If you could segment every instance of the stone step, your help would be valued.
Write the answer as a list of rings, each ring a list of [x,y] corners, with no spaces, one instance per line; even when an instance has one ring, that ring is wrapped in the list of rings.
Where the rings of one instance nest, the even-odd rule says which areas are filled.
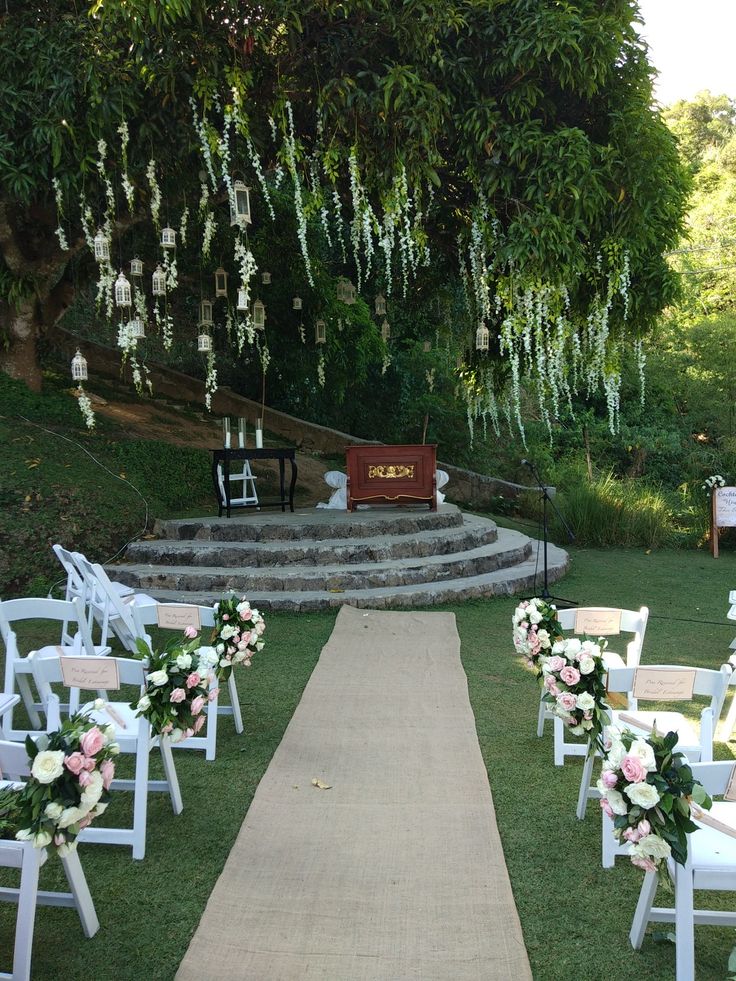
[[[293,565],[314,565],[319,566],[381,562],[396,559],[451,554],[493,543],[497,537],[497,527],[493,521],[478,516],[461,514],[462,525],[401,533],[384,533],[372,537],[340,538],[336,540],[302,538],[298,539],[257,541],[155,540],[134,542],[127,548],[126,561],[136,565],[143,564],[177,566],[246,568],[251,567],[283,567]],[[116,566],[110,567],[117,576]],[[397,527],[391,521],[389,527]]]
[[[542,567],[541,542],[532,542],[531,553],[528,558],[516,565],[477,575],[443,581],[340,591],[320,590],[293,591],[279,590],[254,590],[249,597],[250,601],[262,611],[277,611],[302,612],[332,608],[345,604],[363,608],[421,607],[495,595],[511,595],[522,592],[542,591]],[[209,590],[188,591],[164,589],[151,589],[151,595],[163,602],[188,602],[205,605],[210,605],[221,598],[221,592]],[[569,564],[569,557],[565,551],[553,545],[548,545],[549,582],[554,582],[564,574]]]
[[[306,539],[314,541],[325,540],[371,538],[387,535],[410,535],[434,529],[458,528],[463,525],[463,513],[455,505],[443,504],[435,511],[401,508],[373,508],[351,512],[328,509],[298,509],[294,513],[286,512],[234,511],[231,518],[206,517],[187,519],[156,520],[153,532],[162,539],[231,542],[253,542],[301,540]]]
[[[171,566],[124,563],[114,567],[115,578],[140,591],[149,593],[156,590],[210,591],[247,593],[262,592],[354,590],[435,582],[479,575],[517,564],[527,559],[531,553],[532,541],[521,533],[499,528],[497,541],[460,552],[374,562],[367,565],[347,565],[333,564],[316,566],[294,565],[283,567],[232,568],[180,565]]]

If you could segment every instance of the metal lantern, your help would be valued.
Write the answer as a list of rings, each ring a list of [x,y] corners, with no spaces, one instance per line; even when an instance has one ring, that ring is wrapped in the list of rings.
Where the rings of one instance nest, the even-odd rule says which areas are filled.
[[[322,344],[326,343],[327,336],[326,333],[326,325],[325,321],[320,319],[315,322],[315,340],[316,344]]]
[[[87,361],[81,353],[78,348],[71,362],[71,372],[73,380],[79,382],[84,381],[88,379]]]
[[[132,293],[130,283],[121,271],[115,283],[114,289],[115,301],[117,307],[130,307],[132,303]]]
[[[127,326],[128,330],[128,334],[131,339],[139,340],[145,338],[145,325],[142,319],[137,317],[128,322]]]
[[[348,279],[341,277],[338,282],[336,291],[337,299],[347,305],[353,305],[356,301],[356,291],[354,286]]]
[[[384,320],[381,329],[381,334],[382,338],[385,342],[389,340],[390,336],[390,326],[387,320]]]
[[[248,311],[248,291],[243,287],[239,287],[237,295],[237,310],[242,311]]]
[[[167,226],[162,229],[161,236],[161,244],[164,249],[173,249],[176,245],[176,233],[174,229]]]
[[[214,272],[215,286],[215,298],[227,297],[227,288],[228,274],[221,266]]]
[[[232,227],[238,227],[242,228],[251,223],[251,215],[249,195],[249,188],[240,180],[235,180],[232,186],[232,193],[230,199],[230,222]]]
[[[481,324],[476,333],[476,349],[480,351],[488,351],[489,349],[490,333],[487,327]]]
[[[197,342],[197,348],[199,353],[208,353],[212,351],[212,338],[209,332],[203,331],[198,335]]]
[[[252,317],[253,321],[253,327],[256,329],[265,329],[265,307],[261,300],[257,298],[253,305]]]
[[[97,232],[93,241],[94,249],[94,256],[96,260],[109,260],[110,256],[110,243],[108,238],[101,228]]]
[[[157,266],[152,275],[152,292],[153,296],[164,296],[166,293],[166,274],[160,265]]]
[[[377,316],[384,316],[387,312],[385,296],[381,293],[378,293],[375,299],[375,312]]]
[[[201,326],[209,326],[213,324],[213,304],[211,300],[204,299],[200,302],[199,313],[199,321]]]
[[[293,298],[293,310],[298,311],[302,310],[302,298],[297,296]]]
[[[131,277],[135,278],[142,277],[143,273],[143,262],[137,257],[130,261],[130,271]]]
[[[431,346],[431,341],[425,340],[423,343],[423,350],[426,354],[427,353],[431,351],[432,344]]]
[[[265,270],[262,274],[262,283],[265,285],[271,285],[271,273]]]

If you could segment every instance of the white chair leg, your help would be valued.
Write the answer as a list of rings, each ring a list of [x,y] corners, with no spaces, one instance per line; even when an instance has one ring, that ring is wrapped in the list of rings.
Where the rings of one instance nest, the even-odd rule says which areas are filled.
[[[723,740],[727,742],[731,739],[734,729],[736,726],[736,689],[734,689],[734,694],[731,700],[722,730],[723,736]]]
[[[232,671],[228,680],[228,689],[232,708],[235,727],[237,733],[242,735],[243,729],[243,724],[240,703],[235,678],[234,671]]]
[[[613,834],[614,828],[613,820],[603,811],[601,811],[602,819],[602,864],[603,868],[613,868],[615,865],[615,859],[617,852],[618,844]]]
[[[172,753],[170,739],[165,735],[159,736],[159,744],[166,780],[168,784],[170,797],[174,814],[180,814],[183,809],[183,804],[179,784]]]
[[[211,702],[209,702],[207,710],[205,753],[205,759],[208,761],[214,761],[216,757],[216,747],[218,720],[218,697]]]
[[[694,907],[692,873],[689,864],[684,867],[676,866],[675,881],[675,923],[676,945],[676,981],[691,981],[695,978],[694,963]]]
[[[87,938],[94,936],[99,929],[99,922],[94,905],[80,861],[77,849],[60,858],[78,912],[84,933]]]
[[[147,808],[149,761],[149,748],[146,740],[140,738],[136,755],[136,762],[134,788],[133,815],[133,830],[134,836],[132,855],[133,859],[142,860],[145,856],[146,842]]]
[[[657,872],[647,872],[644,877],[630,932],[630,942],[632,947],[637,950],[641,949],[657,889]]]
[[[537,736],[541,738],[544,734],[544,729],[546,708],[546,704],[543,700],[540,693],[540,698],[538,715],[537,730]]]
[[[583,820],[586,814],[589,789],[591,785],[594,764],[596,759],[596,754],[589,745],[589,751],[584,763],[581,779],[578,798],[576,813],[578,820]]]
[[[42,725],[40,717],[34,705],[34,698],[30,686],[29,680],[26,675],[18,673],[16,677],[18,688],[20,694],[27,712],[31,726],[35,729],[40,729]]]
[[[562,720],[558,717],[553,718],[554,730],[554,766],[564,766],[564,729]]]
[[[36,851],[29,841],[23,851],[15,937],[12,981],[29,981],[30,977],[33,937],[36,910],[41,851]]]

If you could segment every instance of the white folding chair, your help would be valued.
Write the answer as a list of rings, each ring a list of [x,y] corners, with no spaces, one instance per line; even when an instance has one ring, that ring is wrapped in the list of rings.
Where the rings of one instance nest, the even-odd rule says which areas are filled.
[[[85,937],[91,938],[99,929],[98,919],[77,851],[59,857],[70,889],[68,893],[42,891],[38,889],[40,869],[47,860],[47,850],[34,847],[31,841],[0,840],[0,866],[20,870],[20,884],[18,888],[6,887],[0,888],[0,900],[17,903],[18,909],[16,923],[12,973],[0,972],[0,978],[16,981],[29,981],[31,973],[32,946],[37,905],[52,905],[76,908]],[[0,765],[3,775],[12,779],[1,781],[0,786],[6,787],[29,775],[29,761],[24,745],[2,741],[0,745]]]
[[[88,588],[81,570],[75,560],[74,554],[57,543],[52,545],[52,549],[67,575],[67,580],[65,590],[65,599],[69,601],[76,596],[81,597],[86,609],[87,603]],[[112,580],[111,586],[120,598],[132,595],[134,592],[133,588]],[[70,642],[66,623],[62,628],[61,644],[65,644]]]
[[[243,725],[238,692],[235,677],[235,671],[231,671],[227,684],[231,705],[219,705],[219,696],[209,702],[206,710],[207,714],[206,736],[192,736],[174,745],[173,749],[183,749],[204,750],[208,761],[214,760],[216,755],[217,724],[219,715],[233,715],[236,732],[242,735]],[[212,607],[202,606],[193,606],[189,604],[159,604],[155,607],[151,606],[139,607],[133,603],[131,610],[137,636],[144,640],[149,647],[153,646],[151,636],[145,630],[146,626],[159,625],[159,610],[171,607],[180,610],[192,609],[196,611],[199,622],[202,627],[214,627],[214,611]],[[218,686],[216,681],[211,685],[211,691]],[[203,647],[208,641],[203,637]]]
[[[705,813],[704,821],[711,817],[733,830],[733,836],[694,819],[700,829],[688,835],[686,864],[682,866],[669,859],[667,869],[674,886],[674,908],[653,907],[658,879],[656,871],[645,874],[630,933],[630,943],[635,950],[641,948],[647,926],[651,922],[675,923],[676,945],[676,981],[692,981],[696,976],[694,934],[694,925],[713,925],[733,928],[736,924],[736,911],[694,909],[694,891],[736,891],[736,802],[714,801],[711,811]],[[693,774],[711,796],[723,795],[730,782],[734,769],[733,762],[709,762],[692,765]]]
[[[114,779],[111,788],[133,791],[133,828],[89,827],[81,832],[78,840],[131,847],[133,859],[143,859],[145,855],[147,814],[147,796],[149,791],[164,791],[169,793],[174,813],[179,815],[184,809],[168,736],[152,736],[149,723],[144,717],[135,718],[135,711],[124,701],[108,703],[102,710],[94,710],[94,702],[79,708],[79,688],[70,688],[69,712],[83,711],[100,725],[113,726],[121,754],[130,754],[135,756],[135,779]],[[34,654],[30,658],[34,679],[45,704],[53,697],[51,683],[64,683],[62,669],[63,657]],[[144,662],[138,660],[109,657],[106,662],[115,665],[119,687],[124,684],[134,686],[137,693],[142,693],[145,682]],[[151,750],[157,746],[160,750],[165,776],[163,781],[149,780],[149,759]],[[114,684],[107,683],[108,690],[115,690]]]
[[[713,740],[716,725],[731,676],[731,665],[725,664],[718,670],[672,666],[647,666],[647,671],[695,671],[693,695],[710,696],[710,704],[701,709],[699,730],[683,713],[667,711],[613,711],[611,724],[634,732],[645,737],[655,728],[663,734],[673,731],[678,734],[677,750],[685,754],[691,762],[710,762],[713,758]],[[591,753],[584,765],[577,806],[577,818],[584,819],[588,799],[601,797],[599,791],[591,785],[595,755]],[[602,847],[603,867],[613,867],[616,855],[625,853],[625,845],[619,845],[613,837],[613,821],[603,812]],[[634,669],[625,668],[610,671],[608,677],[608,691],[629,691],[634,683]]]
[[[230,471],[229,476],[230,484],[239,483],[243,484],[239,494],[234,495],[231,487],[230,503],[234,506],[259,505],[255,482],[257,478],[252,473],[249,460],[243,460],[243,469],[237,472]],[[224,477],[224,472],[222,464],[217,464],[217,475],[220,497],[223,504],[227,500]]]
[[[149,605],[156,605],[156,600],[146,594],[132,593],[127,596],[120,595],[101,564],[91,563],[80,553],[74,552],[72,557],[84,580],[90,621],[92,617],[100,624],[103,644],[113,632],[127,651],[136,653],[135,641],[136,637],[135,628],[130,607],[132,603],[142,606]]]
[[[37,711],[43,706],[34,699],[29,682],[32,672],[28,657],[22,655],[14,625],[20,622],[32,620],[54,621],[65,625],[67,632],[70,623],[76,624],[77,631],[68,645],[48,645],[40,648],[42,653],[73,654],[80,656],[100,656],[109,653],[110,647],[93,645],[82,601],[78,596],[69,601],[40,598],[28,598],[0,601],[0,631],[5,647],[5,663],[4,690],[9,695],[19,690],[32,727],[37,730],[43,727]],[[12,713],[4,730],[7,739],[22,740],[29,731],[13,728]]]
[[[604,662],[607,668],[636,667],[640,664],[641,653],[649,612],[646,606],[637,611],[606,607],[581,607],[558,610],[558,617],[561,628],[565,631],[577,632],[576,624],[594,623],[596,618],[600,615],[619,624],[618,634],[609,636],[619,636],[623,634],[633,634],[632,639],[626,642],[626,658],[607,648],[604,652]],[[545,721],[549,719],[553,720],[554,730],[554,762],[556,766],[564,766],[565,756],[584,756],[587,752],[587,744],[583,742],[573,742],[564,740],[566,728],[563,722],[547,705],[541,692],[538,714],[537,733],[539,737],[543,736]],[[597,642],[598,637],[588,631],[588,636]],[[635,704],[630,698],[628,707],[635,708]]]

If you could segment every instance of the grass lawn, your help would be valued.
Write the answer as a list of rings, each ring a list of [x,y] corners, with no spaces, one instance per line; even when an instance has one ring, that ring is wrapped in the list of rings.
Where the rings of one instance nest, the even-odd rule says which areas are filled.
[[[185,805],[184,813],[175,819],[163,794],[150,797],[147,857],[144,862],[133,862],[128,849],[87,845],[79,849],[101,922],[100,933],[85,942],[75,912],[43,907],[37,914],[34,950],[34,979],[56,979],[62,966],[65,981],[95,977],[101,981],[172,979],[261,777],[285,729],[334,622],[334,614],[269,615],[266,651],[238,675],[246,734],[237,738],[229,718],[222,719],[217,761],[206,763],[201,753],[179,752],[176,757]],[[538,687],[512,652],[510,620],[515,598],[471,602],[450,608],[456,615],[479,739],[489,773],[498,821],[535,979],[673,979],[674,947],[647,939],[640,954],[629,949],[628,933],[642,874],[621,858],[613,871],[600,868],[600,818],[594,801],[585,822],[576,821],[574,811],[582,760],[572,760],[563,768],[553,767],[551,725],[543,740],[535,736]],[[716,562],[705,553],[610,550],[574,550],[572,571],[555,589],[579,603],[636,607],[647,603],[652,613],[644,649],[644,662],[719,665],[729,655],[728,646],[736,630],[724,617],[728,589],[736,585],[736,555],[726,554]],[[732,930],[700,927],[696,930],[697,979],[724,981],[729,953],[736,939]],[[14,926],[14,907],[0,907],[0,969],[8,969]],[[43,874],[45,884],[59,884],[58,863],[50,859]],[[717,621],[717,625],[675,621],[672,617]],[[111,819],[124,810],[124,798],[107,812]],[[720,744],[717,755],[730,759],[730,748]],[[708,895],[708,905],[719,905],[719,897]]]

